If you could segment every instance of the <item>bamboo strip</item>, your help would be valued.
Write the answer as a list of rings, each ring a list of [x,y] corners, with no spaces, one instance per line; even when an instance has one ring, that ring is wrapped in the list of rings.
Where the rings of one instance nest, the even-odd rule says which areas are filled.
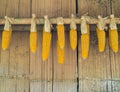
[[[27,25],[27,24],[31,24],[31,18],[17,18],[15,19],[11,18],[11,24],[15,24],[13,25],[17,24],[16,25],[22,24]],[[94,18],[89,18],[88,21],[89,24],[97,24],[98,23],[98,19]],[[36,20],[37,24],[44,24],[44,19],[42,18],[37,18]],[[51,25],[52,24],[56,24],[57,22],[57,18],[50,18]],[[70,24],[71,18],[64,18],[64,23],[66,24]],[[81,23],[81,19],[79,18],[75,18],[75,20],[76,24],[80,24]],[[0,25],[3,25],[5,23],[5,19],[0,19]],[[120,18],[116,18],[116,23],[119,24],[120,24]],[[111,23],[110,22],[110,19],[106,19],[105,22],[107,24]]]

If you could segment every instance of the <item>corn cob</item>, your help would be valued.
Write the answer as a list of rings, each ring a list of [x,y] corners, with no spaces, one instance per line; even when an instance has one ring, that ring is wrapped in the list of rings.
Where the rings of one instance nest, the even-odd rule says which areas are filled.
[[[58,63],[60,64],[64,64],[64,59],[65,61],[64,57],[65,59],[64,55],[65,51],[64,53],[64,47],[63,49],[61,48],[60,47],[58,41],[57,44],[57,51]]]
[[[61,17],[57,19],[57,29],[58,41],[60,48],[64,48],[65,44],[65,30],[63,22],[63,18]]]
[[[48,32],[43,31],[43,35],[42,44],[42,59],[43,61],[47,60],[50,52],[51,40],[51,34],[52,33]]]
[[[109,16],[111,17],[110,25],[109,36],[109,43],[111,48],[115,53],[118,52],[118,37],[117,24],[116,26],[114,15]]]
[[[99,30],[97,27],[96,29],[98,41],[98,46],[99,52],[103,52],[105,48],[106,39],[105,32],[104,30]]]
[[[89,30],[89,26],[87,26],[87,33],[81,35],[81,46],[82,54],[82,58],[85,59],[88,57],[89,49],[90,39],[89,35],[90,37]]]
[[[109,43],[111,48],[114,52],[118,52],[118,31],[116,30],[109,30]]]
[[[77,46],[77,30],[75,29],[77,29],[75,21],[74,22],[75,17],[72,13],[71,17],[70,30],[70,45],[73,51],[74,50],[75,50]]]
[[[34,53],[35,51],[36,53],[37,45],[37,31],[35,32],[30,32],[30,51]]]
[[[34,53],[35,52],[36,52],[37,46],[37,42],[38,38],[37,40],[38,35],[37,37],[37,31],[35,17],[36,17],[35,14],[32,14],[31,26],[30,35],[30,51]]]
[[[73,50],[75,50],[77,46],[77,31],[72,29],[70,31],[70,45]]]
[[[2,33],[2,49],[5,50],[9,47],[11,39],[12,33],[12,28],[10,26],[9,30],[4,30]]]

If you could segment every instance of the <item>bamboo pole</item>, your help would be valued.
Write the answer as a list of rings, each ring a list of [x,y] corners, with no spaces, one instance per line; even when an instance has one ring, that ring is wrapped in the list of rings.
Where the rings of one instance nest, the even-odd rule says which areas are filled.
[[[26,25],[31,24],[31,18],[19,18],[13,19],[15,18],[11,18],[11,24],[14,25]],[[86,21],[90,24],[97,24],[98,23],[98,19],[94,18],[90,18]],[[44,24],[44,19],[42,18],[37,18],[36,21],[37,24]],[[51,25],[52,24],[57,24],[57,18],[50,18]],[[64,24],[70,24],[71,18],[64,18]],[[81,19],[79,18],[75,18],[75,20],[76,24],[80,24],[81,23]],[[0,19],[0,25],[4,25],[5,23],[5,19]],[[116,23],[119,24],[120,24],[120,18],[114,18],[116,19]],[[111,23],[110,22],[110,19],[106,19],[105,22],[107,24]]]

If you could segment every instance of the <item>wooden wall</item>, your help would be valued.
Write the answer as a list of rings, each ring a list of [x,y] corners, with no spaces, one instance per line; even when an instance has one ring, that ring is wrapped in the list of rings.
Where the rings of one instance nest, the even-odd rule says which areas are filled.
[[[38,36],[38,47],[36,53],[30,53],[29,48],[29,32],[24,30],[17,32],[18,31],[13,32],[10,48],[5,51],[1,50],[1,44],[0,47],[0,92],[120,92],[120,61],[119,63],[120,55],[120,50],[117,54],[113,53],[109,47],[109,43],[108,32],[106,32],[107,38],[106,48],[104,53],[99,53],[97,46],[97,37],[95,31],[91,31],[91,36],[90,47],[89,58],[85,60],[81,58],[80,35],[82,33],[78,32],[78,48],[74,51],[71,50],[69,43],[69,31],[66,31],[65,59],[65,64],[61,65],[57,63],[56,41],[57,35],[55,31],[52,32],[52,41],[51,52],[48,60],[45,62],[42,61],[41,57],[42,29],[39,29]],[[88,12],[90,16],[97,17],[100,13],[100,15],[107,16],[113,12],[118,18],[120,15],[119,0],[63,0],[49,0],[49,4],[47,0],[1,0],[0,5],[0,17],[2,18],[6,15],[12,17],[31,17],[31,13],[35,13],[38,17],[42,17],[47,14],[51,17],[63,16],[64,17],[70,17],[71,13],[76,14],[80,16]],[[1,42],[1,32],[0,33],[0,44]],[[119,49],[120,47],[120,37],[119,38]],[[68,26],[66,26],[66,30],[69,30]],[[80,30],[79,26],[77,30]],[[78,4],[78,7],[75,5]],[[120,36],[120,32],[119,35]]]

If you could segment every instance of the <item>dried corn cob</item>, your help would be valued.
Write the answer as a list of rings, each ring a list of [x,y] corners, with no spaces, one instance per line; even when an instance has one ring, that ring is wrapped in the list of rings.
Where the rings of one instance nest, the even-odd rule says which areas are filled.
[[[89,30],[89,25],[87,25],[86,21],[83,16],[81,24],[81,33],[82,31],[81,40],[81,48],[82,54],[82,58],[85,59],[88,57],[89,49],[90,39],[89,35],[90,37]]]
[[[31,23],[30,37],[30,51],[34,53],[35,51],[36,53],[37,45],[37,39],[38,41],[37,31],[35,19],[35,15],[33,13],[32,18],[33,16]]]
[[[57,23],[57,32],[58,38],[58,42],[60,46],[60,48],[64,48],[65,44],[65,34],[64,29],[65,31],[63,23],[63,18],[59,17],[61,18],[58,18]]]
[[[47,60],[50,52],[51,38],[51,34],[52,33],[48,32],[43,31],[43,35],[42,46],[42,59],[43,61]]]
[[[77,31],[72,29],[70,31],[70,45],[73,50],[75,50],[77,46]]]
[[[65,57],[64,55],[65,51],[64,53],[64,47],[63,49],[61,48],[60,47],[58,41],[57,43],[57,51],[58,63],[63,64],[64,64]]]
[[[76,31],[77,27],[76,29],[76,24],[74,20],[74,15],[70,16],[73,18],[71,18],[70,31],[70,45],[73,50],[75,50],[77,46],[77,29]]]
[[[101,16],[98,16],[99,21],[98,22],[96,30],[97,34],[98,42],[98,46],[99,52],[103,52],[105,48],[106,38],[104,29],[105,27],[104,17],[103,19]]]
[[[50,27],[51,25],[50,24],[47,16],[45,16],[45,23],[43,33],[42,46],[42,60],[44,61],[48,59],[50,51],[51,43],[51,38]]]
[[[2,33],[2,49],[5,50],[9,47],[12,35],[12,28],[7,16],[4,18],[6,19],[5,24],[4,31]]]
[[[109,16],[111,17],[110,27],[109,34],[109,43],[111,48],[114,52],[118,52],[118,34],[117,27],[115,21],[114,15]]]
[[[37,32],[30,32],[30,51],[32,52],[36,52],[37,46],[37,41],[38,39]]]
[[[97,33],[98,43],[99,52],[103,52],[105,48],[106,39],[105,32],[104,30],[99,30],[97,27],[96,29]]]

